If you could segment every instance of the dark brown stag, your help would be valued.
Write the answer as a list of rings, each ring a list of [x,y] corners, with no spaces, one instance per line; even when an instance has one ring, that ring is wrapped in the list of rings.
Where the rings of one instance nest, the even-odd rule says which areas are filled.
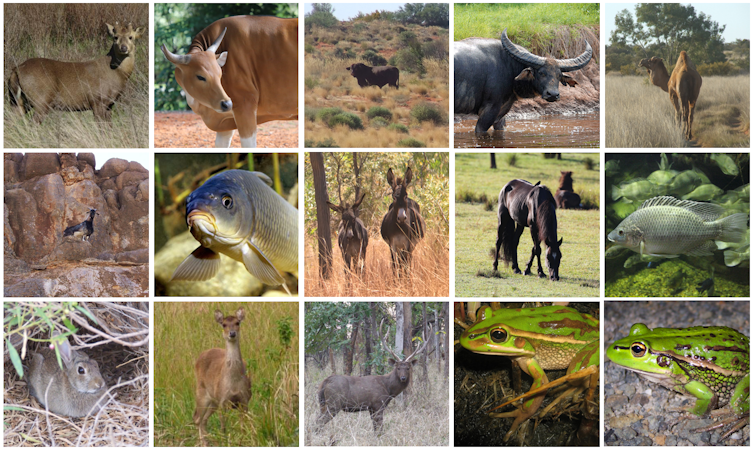
[[[403,178],[396,178],[390,168],[387,174],[387,180],[392,189],[392,195],[393,201],[383,219],[381,227],[381,235],[390,247],[393,271],[398,276],[409,271],[411,266],[412,252],[420,240],[424,238],[425,223],[420,213],[420,205],[412,199],[408,198],[407,187],[410,183],[412,178],[412,171],[409,166]]]
[[[354,266],[353,270],[361,277],[364,271],[366,252],[369,238],[367,230],[363,222],[357,216],[358,209],[364,199],[366,193],[362,193],[359,199],[352,205],[335,205],[328,201],[327,204],[331,210],[341,213],[341,221],[338,228],[338,244],[341,250],[344,263],[344,271],[348,279],[351,269],[351,263],[353,260]]]
[[[392,372],[386,375],[359,376],[331,375],[323,381],[319,388],[318,397],[320,412],[317,422],[317,432],[342,410],[348,412],[369,411],[373,424],[375,432],[380,435],[382,431],[383,414],[390,401],[404,391],[411,381],[412,368],[418,361],[412,358],[421,352],[427,346],[426,336],[423,344],[405,359],[401,359],[385,344],[380,323],[380,336],[383,347],[393,356],[388,361],[394,368]]]
[[[572,171],[561,171],[561,176],[559,182],[559,186],[555,194],[555,198],[558,208],[567,209],[574,209],[579,208],[581,201],[580,196],[574,192],[573,185]]]

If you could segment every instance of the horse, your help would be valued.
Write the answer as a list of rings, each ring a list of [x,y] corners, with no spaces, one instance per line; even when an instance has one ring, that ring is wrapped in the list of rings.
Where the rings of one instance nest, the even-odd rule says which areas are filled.
[[[515,274],[521,274],[518,264],[517,255],[517,249],[519,241],[525,227],[529,227],[534,244],[530,259],[523,275],[531,275],[531,268],[535,255],[537,259],[539,278],[545,278],[540,259],[541,251],[540,242],[544,242],[546,246],[546,262],[548,267],[550,281],[559,281],[559,268],[562,257],[560,250],[562,239],[558,240],[557,235],[556,203],[549,189],[544,186],[540,186],[540,181],[533,185],[528,181],[516,179],[510,182],[504,186],[499,195],[498,220],[498,235],[495,252],[494,270],[497,272],[500,248],[503,247],[503,258],[506,264],[512,262],[512,267]]]
[[[387,173],[387,180],[392,190],[392,197],[393,201],[383,219],[381,226],[381,236],[390,247],[392,266],[395,275],[399,277],[402,272],[407,274],[411,266],[412,253],[415,247],[423,237],[426,226],[421,214],[419,203],[407,197],[407,187],[410,183],[412,178],[412,169],[408,167],[403,178],[396,178],[390,167]]]
[[[344,270],[348,280],[351,269],[351,260],[354,264],[354,271],[362,278],[366,261],[366,252],[369,238],[367,230],[363,222],[357,216],[358,209],[364,199],[366,193],[362,193],[359,199],[352,205],[335,205],[328,201],[327,204],[333,211],[340,213],[341,219],[338,229],[338,244],[341,250],[344,263]]]
[[[573,191],[573,184],[572,171],[561,171],[561,176],[559,182],[559,187],[555,195],[556,202],[558,208],[571,209],[579,208],[581,201],[580,196]]]

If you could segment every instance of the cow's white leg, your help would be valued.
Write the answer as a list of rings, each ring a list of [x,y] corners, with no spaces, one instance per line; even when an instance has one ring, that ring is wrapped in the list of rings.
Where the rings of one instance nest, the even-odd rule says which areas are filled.
[[[232,138],[234,134],[235,130],[231,130],[229,131],[221,132],[217,132],[216,136],[215,147],[218,148],[229,148],[231,144]]]
[[[241,144],[243,148],[256,148],[257,146],[256,137],[257,133],[256,130],[255,130],[251,137],[246,138],[242,137],[240,138],[241,140]]]

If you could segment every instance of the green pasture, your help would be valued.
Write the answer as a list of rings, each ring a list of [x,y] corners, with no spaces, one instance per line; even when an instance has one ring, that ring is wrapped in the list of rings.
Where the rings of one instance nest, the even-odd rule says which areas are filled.
[[[490,153],[458,153],[455,157],[455,272],[455,295],[462,297],[525,297],[554,296],[595,297],[599,295],[600,264],[599,171],[599,154],[563,153],[562,160],[544,158],[542,154],[508,153],[496,155],[497,169],[490,169]],[[560,282],[554,282],[536,277],[536,260],[533,265],[534,276],[515,275],[501,260],[498,273],[493,272],[494,249],[497,238],[497,200],[499,192],[506,183],[517,178],[535,183],[539,180],[555,194],[561,171],[573,171],[574,189],[582,198],[582,203],[590,205],[592,209],[578,210],[557,210],[558,224],[558,236],[563,238],[561,249],[563,256],[559,270]],[[518,248],[518,260],[522,271],[529,259],[533,244],[528,227],[522,235]],[[543,269],[547,274],[543,243],[542,261]],[[591,160],[592,169],[587,169],[587,159]],[[489,212],[485,207],[485,202],[492,208]],[[513,165],[508,164],[516,156]]]
[[[233,315],[239,307],[245,308],[245,318],[241,324],[241,349],[252,384],[252,394],[247,417],[236,410],[225,411],[227,434],[221,432],[218,411],[208,421],[208,439],[211,446],[237,446],[250,447],[273,446],[298,446],[299,359],[298,354],[298,302],[206,302],[194,303],[172,302],[156,302],[154,309],[154,357],[154,446],[199,446],[198,430],[193,423],[195,379],[194,363],[199,353],[211,348],[224,348],[222,328],[214,319],[215,308],[221,310],[226,316]]]

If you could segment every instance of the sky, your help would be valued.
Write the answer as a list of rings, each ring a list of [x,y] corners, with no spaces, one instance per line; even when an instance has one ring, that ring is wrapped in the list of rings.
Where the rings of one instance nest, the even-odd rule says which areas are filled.
[[[130,161],[136,161],[142,165],[146,169],[152,172],[153,164],[153,158],[148,150],[142,150],[134,151],[132,150],[126,151],[114,149],[108,150],[90,150],[86,149],[75,153],[93,153],[95,156],[95,162],[96,166],[95,170],[99,170],[106,161],[112,158],[118,158]]]
[[[738,39],[750,39],[750,3],[690,3],[697,12],[703,12],[720,25],[725,25],[725,31],[723,33],[723,38],[726,43],[733,42]],[[624,9],[628,9],[633,14],[635,11],[635,3],[603,3],[602,8],[604,9],[605,29],[604,37],[606,45],[610,44],[609,39],[615,27],[615,16]],[[682,3],[686,5],[689,3]]]
[[[334,9],[334,14],[337,19],[341,21],[345,21],[357,16],[359,12],[366,14],[376,11],[380,11],[384,10],[389,11],[396,11],[406,3],[379,3],[371,2],[369,3],[331,3]],[[312,3],[306,3],[305,8],[305,14],[310,13],[313,9]]]

